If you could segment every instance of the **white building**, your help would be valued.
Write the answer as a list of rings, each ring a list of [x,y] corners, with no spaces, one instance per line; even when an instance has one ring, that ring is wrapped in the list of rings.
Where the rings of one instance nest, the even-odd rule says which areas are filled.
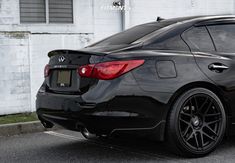
[[[14,113],[35,111],[35,96],[37,91],[43,80],[43,72],[44,66],[48,61],[47,54],[50,50],[66,48],[67,49],[78,49],[107,36],[118,32],[135,25],[151,21],[155,21],[158,16],[166,18],[193,15],[228,14],[233,14],[235,11],[235,0],[0,0],[0,115]],[[120,2],[126,6],[113,7],[113,2]]]

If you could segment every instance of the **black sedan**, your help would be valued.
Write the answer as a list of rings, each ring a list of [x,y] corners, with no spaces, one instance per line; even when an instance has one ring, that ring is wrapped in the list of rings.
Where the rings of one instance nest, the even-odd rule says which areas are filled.
[[[49,52],[49,63],[45,67],[45,79],[37,94],[36,106],[38,116],[44,126],[48,128],[53,127],[54,124],[58,124],[70,130],[81,131],[86,138],[90,138],[95,135],[99,137],[106,137],[118,134],[126,134],[137,135],[167,142],[172,151],[187,157],[198,157],[203,156],[214,150],[222,140],[225,134],[234,134],[235,114],[235,71],[235,16],[196,16],[163,20],[159,19],[155,22],[139,25],[105,39],[80,50],[56,50]]]

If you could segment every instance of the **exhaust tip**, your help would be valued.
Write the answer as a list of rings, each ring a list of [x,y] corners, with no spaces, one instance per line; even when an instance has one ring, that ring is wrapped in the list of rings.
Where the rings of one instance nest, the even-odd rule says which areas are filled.
[[[46,128],[53,128],[54,124],[50,122],[42,121],[41,122],[45,129]]]
[[[54,124],[46,120],[40,116],[38,114],[38,118],[43,126],[45,127],[43,128],[51,128],[55,125]]]
[[[87,139],[93,139],[97,137],[96,135],[89,132],[87,128],[82,128],[81,132],[83,136]]]

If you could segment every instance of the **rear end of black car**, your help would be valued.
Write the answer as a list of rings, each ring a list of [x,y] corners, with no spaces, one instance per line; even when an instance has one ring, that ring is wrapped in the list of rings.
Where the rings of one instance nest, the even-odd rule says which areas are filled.
[[[44,71],[45,80],[38,92],[36,104],[37,112],[39,118],[45,127],[52,127],[55,123],[71,130],[81,131],[84,127],[92,133],[99,135],[108,135],[117,131],[120,132],[127,130],[133,131],[142,129],[146,131],[151,130],[156,127],[159,131],[160,139],[163,139],[163,131],[164,121],[159,111],[154,109],[157,106],[162,104],[153,100],[147,96],[148,92],[144,92],[139,86],[135,78],[132,73],[147,64],[149,59],[144,57],[144,55],[134,56],[128,54],[133,50],[137,51],[141,50],[142,44],[140,40],[164,27],[173,23],[172,21],[161,23],[151,23],[135,27],[110,37],[81,50],[82,51],[70,50],[57,50],[49,52],[49,62]],[[114,57],[123,52],[122,57]],[[144,109],[147,104],[149,109]]]
[[[68,129],[73,130],[80,131],[85,128],[90,132],[99,135],[107,135],[113,132],[117,129],[130,128],[147,127],[151,126],[156,122],[155,118],[150,119],[153,116],[150,110],[142,111],[138,107],[144,108],[147,101],[142,99],[137,96],[132,95],[142,91],[141,90],[135,80],[131,72],[134,71],[145,64],[145,60],[142,58],[132,58],[118,59],[110,58],[103,53],[99,53],[95,54],[82,51],[59,50],[49,53],[50,59],[49,64],[45,66],[45,73],[44,71],[45,80],[38,92],[36,104],[38,117],[41,120],[45,127],[52,127],[54,123],[58,124]],[[139,103],[139,107],[135,105]],[[154,104],[149,103],[154,107]]]
[[[78,73],[78,69],[81,65],[85,65],[90,63],[91,58],[91,54],[84,53],[80,53],[76,51],[68,50],[57,50],[49,53],[48,55],[50,59],[49,63],[45,66],[44,73],[45,80],[38,92],[37,97],[36,105],[39,118],[42,122],[45,127],[52,127],[53,123],[57,123],[69,129],[75,130],[80,128],[76,126],[78,122],[74,122],[74,116],[73,112],[79,112],[81,109],[80,104],[82,105],[84,103],[81,97],[81,95],[88,91],[90,87],[94,84],[96,79],[86,78],[81,78]],[[94,56],[98,62],[101,57],[103,56]]]

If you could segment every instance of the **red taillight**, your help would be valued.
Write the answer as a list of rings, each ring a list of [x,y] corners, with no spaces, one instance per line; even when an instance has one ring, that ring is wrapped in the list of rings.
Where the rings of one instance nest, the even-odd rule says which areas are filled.
[[[103,80],[108,80],[116,78],[133,69],[143,64],[144,62],[144,60],[129,60],[127,61],[116,61],[106,62],[102,63],[85,65],[78,68],[78,72],[81,77],[94,78],[100,79]]]
[[[44,77],[48,77],[50,72],[50,69],[48,64],[47,64],[44,69]]]
[[[90,77],[92,74],[93,69],[95,65],[96,64],[88,64],[90,65],[85,65],[78,68],[77,71],[78,72],[80,76],[85,77]]]

